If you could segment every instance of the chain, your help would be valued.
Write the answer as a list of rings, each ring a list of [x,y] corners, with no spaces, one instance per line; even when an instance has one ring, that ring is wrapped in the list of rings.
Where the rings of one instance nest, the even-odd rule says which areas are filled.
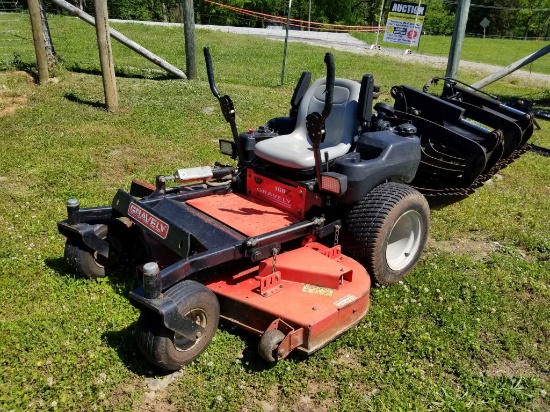
[[[338,241],[340,230],[340,225],[336,225],[335,228],[334,242],[334,246],[336,246],[338,245]]]
[[[277,256],[278,252],[277,248],[273,248],[272,251],[273,258],[272,265],[272,273],[274,273],[278,270],[276,268],[277,262]]]

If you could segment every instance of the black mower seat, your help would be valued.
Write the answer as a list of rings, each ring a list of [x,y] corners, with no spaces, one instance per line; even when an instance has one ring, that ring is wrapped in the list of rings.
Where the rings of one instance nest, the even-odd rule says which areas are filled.
[[[257,143],[254,150],[256,156],[266,161],[285,168],[304,170],[312,169],[315,165],[314,155],[306,128],[306,116],[313,112],[322,113],[325,102],[326,78],[322,78],[317,80],[309,87],[300,104],[298,111],[296,127],[290,134],[277,136]],[[349,152],[358,135],[360,128],[357,112],[360,87],[358,82],[346,79],[336,78],[335,83],[332,109],[325,123],[326,131],[325,139],[321,146],[321,159],[325,160],[326,152],[330,160],[343,156]]]

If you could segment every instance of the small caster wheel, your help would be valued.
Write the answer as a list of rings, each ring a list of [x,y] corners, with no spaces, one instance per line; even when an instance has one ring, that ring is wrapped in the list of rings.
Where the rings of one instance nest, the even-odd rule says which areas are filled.
[[[276,329],[271,329],[266,332],[261,336],[260,341],[258,346],[258,350],[261,357],[265,360],[272,363],[277,362],[279,358],[277,352],[277,350],[281,342],[284,340],[285,336],[280,330]]]

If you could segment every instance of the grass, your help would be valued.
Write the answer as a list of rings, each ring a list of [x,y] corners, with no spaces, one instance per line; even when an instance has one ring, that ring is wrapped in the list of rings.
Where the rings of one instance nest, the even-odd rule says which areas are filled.
[[[463,46],[460,57],[462,60],[490,64],[500,66],[507,66],[539,50],[547,45],[545,42],[534,40],[518,40],[466,37],[463,42]],[[447,58],[449,53],[451,42],[451,36],[444,36],[422,35],[418,47],[412,47],[412,51],[428,55],[433,55]],[[546,55],[524,67],[523,70],[531,71],[541,73],[550,74],[550,56]],[[378,38],[378,44],[383,48],[396,48],[404,50],[409,48],[408,45],[402,45],[393,43],[383,42],[383,32]],[[371,45],[376,43],[376,33],[358,33],[353,35]]]
[[[128,291],[137,286],[133,274],[122,271],[107,279],[91,282],[78,278],[62,260],[64,238],[57,233],[56,222],[65,217],[65,200],[76,196],[84,206],[107,205],[118,187],[128,188],[132,177],[151,181],[156,174],[173,172],[176,168],[209,164],[220,159],[215,139],[229,136],[229,131],[208,88],[204,68],[199,64],[199,82],[173,81],[148,70],[153,66],[114,43],[121,111],[112,115],[101,108],[103,96],[93,29],[73,18],[53,16],[50,21],[55,46],[64,64],[54,72],[57,81],[36,87],[28,73],[11,68],[33,69],[33,58],[30,34],[12,51],[20,54],[9,70],[0,72],[0,142],[4,154],[0,159],[0,226],[0,375],[0,410],[203,410],[248,411],[276,410],[329,411],[487,410],[543,411],[550,409],[550,312],[547,305],[550,293],[550,159],[530,151],[467,199],[432,211],[431,240],[420,264],[401,285],[372,289],[372,310],[360,324],[309,358],[294,356],[275,365],[266,365],[256,353],[257,337],[223,324],[206,353],[175,376],[166,376],[148,365],[135,348],[134,337],[138,313],[127,300]],[[210,44],[220,91],[234,97],[240,129],[253,127],[287,111],[292,88],[302,70],[311,68],[314,77],[323,75],[323,49],[294,43],[290,46],[286,87],[278,87],[282,43],[233,35],[198,31],[198,48]],[[442,74],[431,68],[335,51],[338,76],[356,78],[371,71],[382,88],[382,99],[391,102],[388,89],[396,83],[420,87],[429,77]],[[184,65],[180,30],[124,25],[117,28],[179,67]],[[542,84],[503,80],[492,85],[490,91],[505,97],[529,96],[548,108],[548,91]],[[544,122],[532,141],[539,146],[550,148],[550,126]],[[466,82],[475,79],[475,74],[463,72]]]

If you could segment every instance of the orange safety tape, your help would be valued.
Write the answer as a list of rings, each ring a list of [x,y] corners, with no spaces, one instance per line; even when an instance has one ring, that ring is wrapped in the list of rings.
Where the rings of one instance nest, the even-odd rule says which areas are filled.
[[[294,27],[303,27],[303,23],[312,26],[321,26],[319,27],[313,27],[312,30],[322,30],[340,32],[347,32],[351,31],[358,32],[375,32],[378,30],[378,26],[365,26],[347,25],[333,24],[318,22],[308,22],[307,20],[293,19],[288,19],[291,23],[290,25]],[[235,12],[252,17],[262,17],[269,21],[285,23],[288,18],[254,11],[223,4],[212,0],[202,0],[204,1]],[[333,29],[325,26],[335,27],[339,27],[342,29]],[[380,30],[384,30],[384,27],[380,27]]]

